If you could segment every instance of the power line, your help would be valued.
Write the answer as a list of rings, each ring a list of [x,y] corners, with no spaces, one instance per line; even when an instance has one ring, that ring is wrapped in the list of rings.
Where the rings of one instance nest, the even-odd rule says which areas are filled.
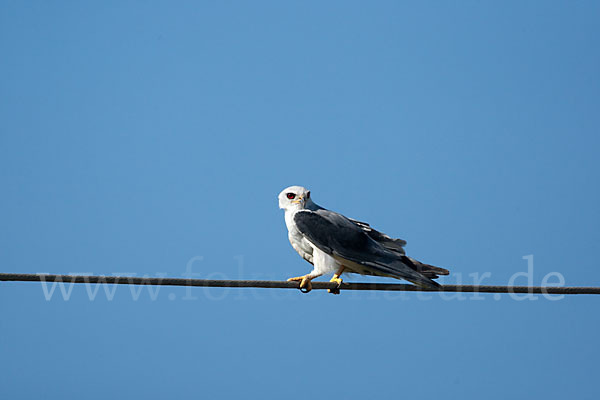
[[[67,284],[107,284],[181,286],[204,287],[252,288],[299,289],[299,282],[252,280],[217,280],[150,277],[104,276],[32,274],[0,273],[0,281],[27,282],[61,282]],[[409,291],[416,292],[469,292],[492,293],[519,293],[542,294],[600,294],[600,287],[540,287],[518,286],[476,285],[443,285],[438,289],[430,289],[408,284],[366,283],[345,283],[338,289],[345,290]],[[323,282],[312,282],[312,288],[318,290],[338,288],[337,283]]]

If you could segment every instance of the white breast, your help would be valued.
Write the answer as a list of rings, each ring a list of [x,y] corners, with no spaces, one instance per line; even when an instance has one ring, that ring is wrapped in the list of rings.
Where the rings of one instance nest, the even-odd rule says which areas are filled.
[[[299,231],[296,226],[293,218],[297,210],[292,211],[285,211],[285,220],[286,226],[288,230],[288,237],[290,242],[292,246],[298,253],[302,257],[310,263],[313,264],[313,247],[304,237]]]

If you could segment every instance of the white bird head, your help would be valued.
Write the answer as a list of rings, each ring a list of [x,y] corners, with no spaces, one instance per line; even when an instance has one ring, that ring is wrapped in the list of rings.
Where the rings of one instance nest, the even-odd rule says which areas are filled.
[[[289,210],[302,209],[306,208],[306,204],[310,201],[310,191],[304,187],[298,186],[291,186],[286,188],[280,193],[278,197],[279,203],[279,207],[287,211]]]

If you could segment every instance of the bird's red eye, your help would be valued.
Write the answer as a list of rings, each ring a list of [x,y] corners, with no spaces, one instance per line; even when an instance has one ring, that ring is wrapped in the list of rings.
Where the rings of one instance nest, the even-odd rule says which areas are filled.
[[[295,198],[295,194],[291,193],[287,193],[286,195],[289,200],[290,198],[290,200]]]

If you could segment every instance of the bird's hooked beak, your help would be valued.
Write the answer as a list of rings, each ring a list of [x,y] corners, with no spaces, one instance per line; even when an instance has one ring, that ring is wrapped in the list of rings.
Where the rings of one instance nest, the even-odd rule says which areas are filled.
[[[292,201],[292,203],[296,204],[303,203],[304,201],[304,197],[305,196],[299,195],[297,199]]]

